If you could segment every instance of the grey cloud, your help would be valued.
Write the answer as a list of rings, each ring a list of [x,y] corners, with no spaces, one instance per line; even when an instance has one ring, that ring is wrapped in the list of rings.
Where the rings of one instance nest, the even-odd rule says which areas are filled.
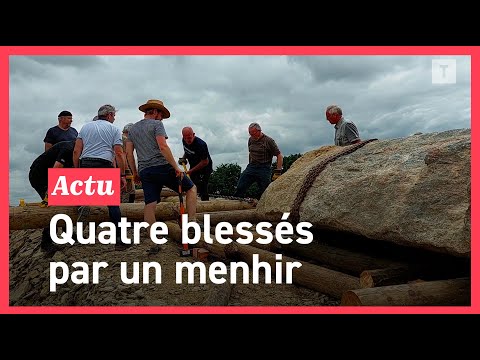
[[[457,84],[434,85],[431,81],[431,62],[436,56],[170,56],[10,56],[10,201],[15,204],[20,196],[35,202],[37,196],[28,183],[28,168],[35,157],[43,151],[43,138],[48,128],[57,124],[57,114],[65,108],[73,113],[73,126],[78,130],[94,116],[101,105],[109,103],[119,109],[114,125],[122,128],[126,123],[139,121],[144,115],[137,109],[139,105],[152,98],[161,99],[173,115],[164,122],[174,157],[182,156],[181,130],[184,125],[192,126],[197,135],[207,141],[215,167],[223,163],[236,163],[244,167],[248,160],[247,142],[249,122],[260,122],[265,133],[275,139],[284,155],[300,153],[333,143],[334,128],[326,121],[324,111],[327,104],[336,103],[343,108],[345,117],[356,123],[362,138],[391,138],[407,136],[417,132],[429,132],[470,127],[470,60],[468,56],[454,57],[457,61]]]
[[[103,63],[102,57],[82,56],[69,56],[65,55],[63,56],[30,56],[26,58],[29,59],[41,65],[52,65],[56,67],[62,67],[85,68],[90,68],[99,65]]]

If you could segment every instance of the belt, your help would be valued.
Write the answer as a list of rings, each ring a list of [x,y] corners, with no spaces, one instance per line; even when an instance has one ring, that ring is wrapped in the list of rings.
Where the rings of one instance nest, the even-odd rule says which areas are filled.
[[[88,157],[80,159],[80,161],[94,161],[99,162],[106,163],[110,165],[114,165],[113,164],[112,162],[102,158],[95,158]]]
[[[269,162],[265,163],[250,163],[247,165],[254,167],[264,167],[269,168],[271,167],[271,163],[267,163]]]

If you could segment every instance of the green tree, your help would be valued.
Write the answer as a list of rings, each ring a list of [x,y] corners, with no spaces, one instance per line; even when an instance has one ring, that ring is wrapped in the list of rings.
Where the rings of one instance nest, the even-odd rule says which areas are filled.
[[[234,163],[228,164],[222,164],[217,167],[212,173],[210,177],[209,184],[209,191],[212,195],[216,195],[233,196],[241,173],[241,168],[238,164]],[[259,199],[260,195],[259,186],[255,183],[246,191],[246,197],[255,198]]]
[[[260,199],[261,196],[260,191],[260,190],[257,183],[253,183],[248,189],[245,196],[248,198],[251,198]]]
[[[297,154],[292,154],[284,157],[283,160],[283,173],[285,173],[296,160],[302,156],[303,155],[299,153]],[[276,169],[277,165],[277,164],[276,160],[272,165],[272,176],[273,174],[273,170]]]
[[[241,168],[238,164],[234,163],[228,164],[222,164],[217,167],[212,173],[210,177],[209,184],[209,192],[214,195],[222,195],[231,196],[234,194],[241,172]]]
[[[209,182],[209,192],[213,195],[233,196],[241,173],[241,167],[235,163],[228,164],[221,164],[211,174]],[[283,162],[283,172],[286,172],[296,159],[302,156],[302,154],[290,154],[292,155],[285,156]],[[261,195],[258,186],[255,182],[246,192],[246,197],[255,198],[259,199]],[[276,169],[276,161],[272,165],[272,176],[273,174],[273,169]]]

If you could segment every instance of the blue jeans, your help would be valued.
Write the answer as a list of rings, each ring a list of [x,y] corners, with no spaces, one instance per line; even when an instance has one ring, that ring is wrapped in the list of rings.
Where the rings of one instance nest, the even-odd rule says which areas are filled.
[[[163,165],[153,166],[142,169],[139,173],[140,178],[141,178],[144,195],[144,201],[146,205],[152,202],[160,202],[161,196],[161,191],[164,185],[178,193],[179,187],[179,178],[176,177],[175,169],[169,164]],[[192,181],[185,175],[182,180],[182,192],[191,189],[194,185]]]
[[[238,197],[245,197],[246,192],[251,185],[256,182],[258,184],[260,191],[260,195],[262,194],[271,182],[271,166],[248,164],[245,170],[240,176],[237,186],[236,190],[233,196]]]
[[[209,183],[210,173],[195,172],[194,173],[190,175],[192,181],[197,187],[197,191],[202,201],[209,201],[209,197],[208,188]]]
[[[80,160],[80,168],[114,168],[112,163],[102,159],[94,159],[88,158],[90,159],[84,159]],[[120,229],[117,224],[121,221],[121,212],[119,206],[108,206],[109,216],[111,222],[115,225],[116,229],[116,233],[117,237],[120,236]]]

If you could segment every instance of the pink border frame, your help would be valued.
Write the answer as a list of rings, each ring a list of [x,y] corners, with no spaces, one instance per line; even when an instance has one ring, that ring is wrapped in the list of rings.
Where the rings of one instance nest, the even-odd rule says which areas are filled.
[[[274,307],[249,306],[245,307],[156,306],[148,307],[66,307],[40,306],[26,307],[8,305],[9,289],[9,207],[9,178],[3,176],[2,185],[6,191],[0,192],[1,217],[0,266],[0,313],[17,314],[38,314],[42,313],[61,314],[375,314],[462,314],[479,313],[480,307],[478,282],[480,267],[477,245],[474,240],[478,234],[476,201],[478,200],[478,190],[473,186],[478,176],[475,166],[478,146],[472,141],[471,228],[472,238],[471,246],[472,260],[471,270],[472,296],[471,307],[443,307],[322,307],[310,306],[292,307],[288,306]],[[16,55],[471,55],[471,79],[480,79],[480,47],[476,46],[315,46],[153,46],[126,47],[122,46],[89,46],[85,47],[73,46],[12,46],[10,47],[0,47],[0,77],[2,85],[0,103],[4,119],[9,119],[9,55]],[[477,136],[473,119],[477,117],[477,110],[474,99],[478,101],[479,81],[471,81],[471,118],[472,140]],[[2,174],[9,174],[9,141],[3,141],[0,146],[0,165]]]

